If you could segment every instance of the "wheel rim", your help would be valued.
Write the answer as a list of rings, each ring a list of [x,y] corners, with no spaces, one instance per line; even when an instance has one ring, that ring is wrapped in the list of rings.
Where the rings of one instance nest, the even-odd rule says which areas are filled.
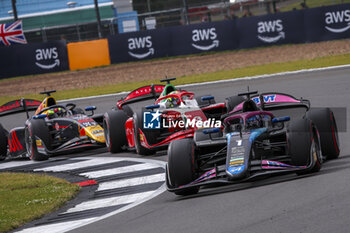
[[[105,125],[104,129],[104,133],[106,146],[110,149],[110,138],[108,125],[105,121],[104,123],[104,127]]]
[[[136,152],[139,154],[140,148],[139,149],[140,144],[139,146],[139,139],[138,141],[139,137],[139,136],[137,130],[137,128],[136,130],[134,125],[134,140]]]
[[[339,148],[339,143],[337,127],[335,119],[333,113],[332,116],[332,122],[333,120],[332,132],[334,136],[335,142],[336,145],[335,145],[337,149],[338,152]]]
[[[139,142],[139,134],[137,124],[138,126],[137,120],[138,120],[136,115],[134,115],[133,123],[133,127],[134,141],[136,152],[138,154],[140,153]]]
[[[28,128],[26,128],[25,133],[25,142],[28,156],[31,157],[32,157],[33,147],[32,149],[33,144],[33,141],[31,136],[30,129]]]
[[[316,163],[319,162],[317,163],[322,163],[322,158],[320,153],[320,149],[318,145],[315,141],[315,136],[312,141],[310,152],[311,152],[311,155]]]

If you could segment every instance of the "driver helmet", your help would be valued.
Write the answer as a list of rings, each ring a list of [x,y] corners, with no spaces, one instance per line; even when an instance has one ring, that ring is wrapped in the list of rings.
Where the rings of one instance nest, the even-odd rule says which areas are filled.
[[[263,121],[260,115],[255,115],[251,117],[247,120],[247,128],[250,129],[255,128],[259,128],[263,127]]]
[[[57,117],[63,113],[61,112],[63,112],[61,107],[56,108],[52,109],[51,109],[47,111],[47,116],[48,114],[49,118],[53,118]]]
[[[180,104],[180,100],[178,98],[172,97],[170,97],[165,100],[166,104],[166,107],[169,108],[175,107],[179,105]],[[180,91],[173,91],[169,93],[169,95],[173,94],[180,93]]]

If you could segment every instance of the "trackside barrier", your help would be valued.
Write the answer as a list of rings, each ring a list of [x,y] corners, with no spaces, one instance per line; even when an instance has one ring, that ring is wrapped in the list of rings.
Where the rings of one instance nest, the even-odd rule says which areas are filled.
[[[168,52],[170,44],[171,37],[169,33],[167,27],[163,29],[155,30],[149,30],[130,33],[125,33],[115,36],[109,36],[108,40],[111,62],[116,63],[132,61],[143,59],[150,59],[154,58],[165,57],[169,55]]]
[[[103,39],[99,40],[81,42],[71,43],[67,44],[69,64],[70,70],[74,70],[83,69],[101,66],[110,65],[110,59],[108,47],[108,43],[107,39]]]
[[[0,78],[60,71],[69,69],[73,70],[89,68],[117,63],[156,58],[192,54],[206,52],[240,49],[280,44],[289,44],[315,42],[337,39],[350,38],[350,4],[337,5],[261,16],[250,17],[211,23],[205,23],[135,32],[111,36],[106,39],[66,44],[64,41],[13,46],[9,47],[0,47]]]
[[[65,41],[52,41],[54,42],[40,43],[35,43],[23,45],[13,45],[10,47],[0,47],[0,78],[5,78],[9,77],[26,75],[33,74],[37,74],[62,71],[69,69],[68,62],[66,43]]]
[[[233,50],[238,48],[238,33],[236,27],[236,22],[232,20],[220,21],[222,22],[207,23],[195,24],[183,27],[184,26],[179,26],[168,29],[171,36],[170,44],[168,54],[172,56],[191,54],[214,51]]]
[[[172,27],[165,29],[137,32],[108,37],[111,59],[112,63],[124,62],[148,59],[159,57],[185,55],[206,52],[250,48],[273,45],[324,41],[329,40],[346,38],[350,38],[350,4],[343,4],[327,7],[322,7],[260,16],[250,17],[211,23],[205,23],[182,26]]]
[[[284,44],[291,43],[305,43],[304,22],[304,11],[292,11],[292,12],[272,14],[268,15],[246,18],[242,18],[237,21],[237,28],[239,32],[239,48],[249,48],[270,45]]]
[[[350,38],[350,4],[344,4],[342,5],[338,5],[327,7],[314,8],[306,10],[305,9],[304,24],[306,35],[306,42],[311,42],[326,41],[330,40],[339,39]]]

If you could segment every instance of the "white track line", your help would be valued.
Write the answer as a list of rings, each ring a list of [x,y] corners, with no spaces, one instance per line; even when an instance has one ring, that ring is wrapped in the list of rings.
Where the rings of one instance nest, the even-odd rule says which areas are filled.
[[[42,162],[28,161],[28,160],[26,161],[15,161],[0,163],[0,169],[5,169],[18,167],[26,165],[38,164]]]
[[[98,165],[108,164],[109,163],[121,161],[126,159],[120,158],[109,158],[103,157],[105,158],[94,158],[90,160],[74,163],[62,165],[53,166],[49,167],[43,168],[34,169],[34,171],[49,171],[56,172],[67,171],[82,168],[86,168]]]
[[[82,224],[86,224],[93,221],[96,217],[94,218],[90,218],[73,221],[63,222],[45,225],[33,227],[21,230],[22,231],[16,231],[19,233],[49,233],[47,232],[54,233],[60,233],[68,231],[72,226],[76,226]]]
[[[142,171],[150,169],[159,167],[158,165],[150,164],[146,164],[142,163],[144,164],[131,165],[131,166],[120,167],[109,169],[102,170],[89,172],[78,174],[84,176],[85,176],[89,178],[98,178],[107,176],[114,175],[131,172],[138,171],[142,170]]]
[[[350,65],[341,65],[337,66],[325,67],[321,68],[305,69],[294,71],[283,72],[272,74],[260,75],[254,76],[250,76],[239,78],[230,79],[214,81],[199,83],[188,84],[182,85],[178,85],[175,87],[182,88],[196,86],[208,85],[221,83],[234,82],[240,81],[257,79],[273,77],[280,76],[284,76],[294,74],[306,73],[311,72],[322,71],[338,69],[346,68],[350,68]],[[111,97],[120,95],[124,95],[129,93],[129,91],[127,92],[122,92],[118,93],[101,95],[97,96],[92,96],[76,98],[69,99],[58,101],[61,102],[72,101],[81,100],[92,99],[96,98]]]
[[[164,173],[159,173],[161,174],[158,174],[147,176],[138,177],[129,179],[125,179],[116,181],[112,181],[100,183],[98,188],[97,191],[102,191],[112,189],[120,188],[125,187],[129,187],[143,184],[147,184],[165,181],[165,177]]]
[[[152,195],[155,191],[151,191],[133,194],[129,194],[122,196],[99,199],[94,200],[81,203],[72,208],[67,210],[65,213],[69,213],[87,210],[95,209],[99,208],[115,206],[123,204],[128,204],[147,198],[147,197]]]
[[[113,197],[101,199],[97,199],[81,203],[70,209],[66,213],[86,210],[126,204],[125,206],[107,214],[98,217],[69,221],[38,226],[25,229],[19,232],[26,233],[44,233],[49,232],[51,233],[66,232],[109,217],[130,209],[155,197],[163,193],[166,189],[165,183],[158,188],[158,189],[130,195],[130,194],[117,197]],[[53,171],[67,171],[78,168],[96,166],[94,165],[103,164],[121,161],[132,161],[144,164],[139,164],[143,169],[157,167],[165,168],[165,161],[146,159],[133,158],[99,157],[82,157],[89,160],[82,162],[78,162],[74,164],[52,166],[46,170]],[[164,181],[165,178],[163,173],[152,175],[147,178],[144,178],[144,181],[152,183],[153,182]],[[121,187],[127,183],[127,179],[123,180],[120,180],[119,184],[114,184],[114,187]],[[27,161],[20,164],[23,165],[34,163],[30,161]],[[71,160],[79,160],[83,158],[79,157],[77,158],[68,158]],[[131,183],[137,184],[137,180],[132,180]],[[136,165],[130,165],[129,168],[135,168]],[[10,162],[17,165],[17,162]],[[6,167],[12,167],[7,164]],[[99,185],[103,184],[109,182],[104,182]],[[113,186],[107,188],[109,189]]]

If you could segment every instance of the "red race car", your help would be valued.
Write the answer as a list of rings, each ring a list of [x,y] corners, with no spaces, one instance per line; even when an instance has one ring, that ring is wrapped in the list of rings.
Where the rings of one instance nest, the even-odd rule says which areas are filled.
[[[168,83],[165,85],[152,85],[139,88],[131,92],[124,98],[117,102],[116,106],[112,111],[105,113],[103,122],[106,144],[110,152],[115,153],[127,150],[134,150],[141,155],[148,155],[153,154],[158,150],[166,149],[170,142],[178,139],[187,138],[192,138],[196,129],[207,127],[220,127],[221,123],[220,119],[223,114],[227,113],[228,105],[235,106],[241,99],[236,103],[222,103],[216,104],[213,96],[205,96],[195,97],[194,93],[176,89],[170,82],[176,78],[160,80]],[[134,111],[130,108],[129,104],[147,100],[154,99],[154,105],[150,105]]]

